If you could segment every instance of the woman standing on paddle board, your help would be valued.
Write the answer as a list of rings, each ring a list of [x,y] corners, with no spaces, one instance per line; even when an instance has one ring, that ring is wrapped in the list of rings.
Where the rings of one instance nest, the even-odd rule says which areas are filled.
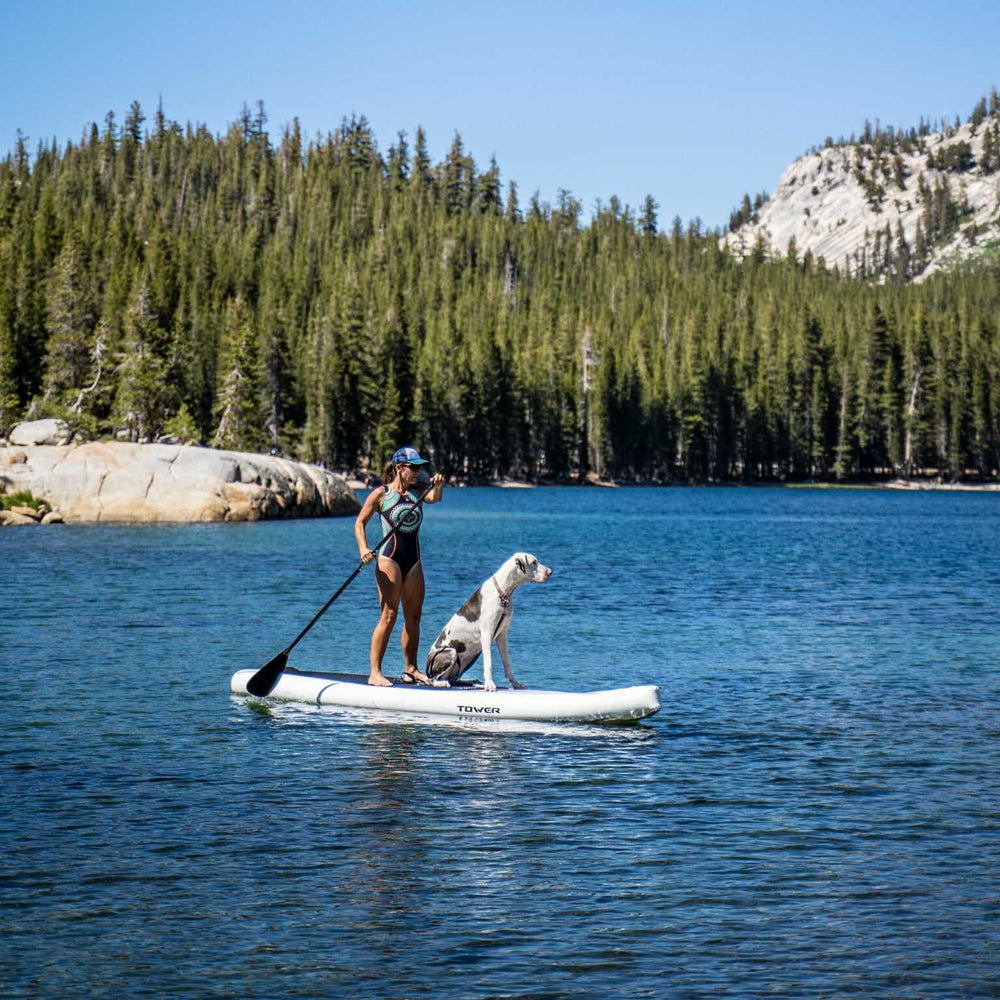
[[[404,619],[402,646],[405,664],[404,680],[410,683],[427,682],[427,677],[417,667],[420,622],[424,593],[424,580],[420,558],[418,534],[423,514],[419,501],[428,504],[440,502],[445,478],[439,474],[433,476],[426,487],[417,486],[426,461],[414,447],[404,446],[396,451],[384,470],[383,483],[369,494],[355,522],[355,535],[362,561],[365,565],[376,559],[376,553],[369,547],[366,535],[367,523],[377,511],[382,524],[383,536],[398,528],[377,556],[376,579],[380,598],[381,614],[371,638],[369,685],[392,686],[381,670],[390,634],[396,621],[400,600],[403,605]]]

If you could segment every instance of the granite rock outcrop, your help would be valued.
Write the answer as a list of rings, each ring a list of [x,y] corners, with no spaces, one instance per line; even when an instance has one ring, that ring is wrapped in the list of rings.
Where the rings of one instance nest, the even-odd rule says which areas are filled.
[[[13,446],[28,435],[11,433],[12,446],[0,447],[0,484],[8,494],[26,489],[59,511],[66,523],[123,522],[212,522],[351,515],[359,511],[359,501],[343,477],[313,465],[274,456],[218,450],[186,445],[92,442],[81,444]]]

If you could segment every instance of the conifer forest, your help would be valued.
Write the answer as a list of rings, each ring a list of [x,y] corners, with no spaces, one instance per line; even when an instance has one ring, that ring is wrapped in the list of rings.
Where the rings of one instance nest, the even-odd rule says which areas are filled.
[[[611,197],[588,216],[570,192],[561,191],[553,204],[523,196],[494,163],[476,164],[457,133],[443,162],[431,162],[424,132],[400,133],[384,152],[364,117],[344,120],[335,132],[306,141],[296,121],[271,136],[263,104],[245,109],[224,135],[170,122],[160,108],[150,120],[135,102],[120,125],[113,114],[65,147],[20,139],[0,163],[0,436],[20,419],[60,415],[81,438],[177,439],[248,451],[278,451],[339,470],[379,468],[399,443],[416,443],[443,473],[472,477],[609,477],[653,482],[819,480],[931,475],[947,480],[995,478],[1000,467],[1000,267],[995,263],[934,276],[920,283],[862,281],[793,251],[774,258],[761,245],[742,262],[720,247],[720,233],[676,218],[663,225],[652,197],[634,209]]]

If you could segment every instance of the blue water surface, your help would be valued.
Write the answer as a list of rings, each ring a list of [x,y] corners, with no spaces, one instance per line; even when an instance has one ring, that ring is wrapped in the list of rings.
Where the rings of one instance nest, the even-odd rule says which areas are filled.
[[[567,997],[967,997],[999,995],[1000,494],[755,489],[453,490],[425,516],[422,543],[427,582],[422,652],[474,587],[514,551],[529,550],[554,569],[551,582],[518,591],[510,644],[517,677],[531,686],[583,690],[657,682],[664,710],[631,727],[533,725],[469,720],[433,723],[400,716],[252,703],[228,694],[233,671],[261,665],[289,642],[358,564],[351,519],[201,526],[73,526],[0,530],[2,705],[0,846],[0,995],[7,997]],[[368,569],[292,653],[293,666],[363,671],[378,601]],[[385,665],[390,676],[403,667],[396,636]]]

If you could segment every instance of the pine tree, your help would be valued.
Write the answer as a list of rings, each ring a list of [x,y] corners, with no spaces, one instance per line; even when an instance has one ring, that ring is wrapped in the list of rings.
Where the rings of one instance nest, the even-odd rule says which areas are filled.
[[[88,281],[86,251],[78,232],[74,228],[68,235],[53,269],[48,300],[48,330],[44,390],[45,400],[58,404],[67,404],[70,397],[89,381],[96,320]]]
[[[162,355],[162,346],[167,334],[156,324],[150,304],[148,280],[144,277],[140,281],[134,293],[125,321],[125,344],[117,369],[117,388],[112,419],[115,428],[127,435],[130,441],[153,441],[161,433],[164,422],[171,412],[172,393],[166,381],[166,367]]]
[[[402,429],[404,423],[399,389],[397,383],[394,363],[391,359],[387,365],[381,395],[381,405],[378,411],[370,463],[376,468],[392,454],[403,439]]]
[[[970,122],[973,127],[973,134],[975,134],[975,130],[987,118],[987,101],[985,95],[975,107],[970,117]]]
[[[1000,125],[995,121],[984,130],[982,150],[979,165],[984,174],[991,174],[1000,169]]]
[[[505,216],[509,223],[516,223],[521,221],[521,216],[517,194],[517,184],[513,181],[508,182],[508,192],[505,210]]]
[[[658,231],[657,224],[657,213],[658,206],[651,195],[647,195],[644,201],[643,213],[640,220],[640,230],[642,234],[647,240],[651,240],[656,236]]]
[[[451,148],[445,162],[443,172],[444,205],[446,213],[449,217],[461,214],[469,206],[470,196],[470,182],[461,136],[456,132]]]
[[[131,182],[135,174],[136,165],[139,158],[142,139],[142,124],[145,119],[138,101],[134,101],[130,107],[121,135],[121,165],[123,173],[123,178],[126,183]]]
[[[394,191],[399,193],[404,190],[409,174],[410,166],[408,145],[405,131],[398,131],[397,136],[397,144],[390,146],[388,157],[388,174],[390,183]]]
[[[914,272],[919,273],[923,270],[927,263],[928,247],[922,220],[918,218],[914,246]]]
[[[248,311],[241,299],[234,299],[227,302],[220,374],[220,383],[216,407],[218,420],[213,440],[213,447],[248,452],[263,450],[266,442],[264,407],[262,402],[261,379],[256,338]]]
[[[431,167],[431,161],[427,151],[426,140],[426,135],[422,127],[418,126],[415,139],[415,144],[411,182],[421,188],[430,188],[433,182]]]
[[[6,435],[16,423],[20,410],[15,374],[16,362],[13,339],[4,311],[0,308],[0,436]]]
[[[902,472],[909,479],[924,463],[931,437],[924,401],[928,396],[928,385],[932,368],[926,313],[921,309],[907,322],[903,356],[903,392],[904,398]]]
[[[337,445],[331,457],[338,468],[355,469],[362,454],[367,428],[371,425],[379,403],[377,382],[372,363],[372,343],[367,320],[364,297],[358,279],[351,278],[343,295],[338,327],[336,364],[333,373],[333,391],[337,394],[341,420],[337,432]]]
[[[504,209],[501,192],[500,172],[495,158],[491,158],[489,170],[481,177],[478,185],[479,201],[479,209],[485,215],[497,216],[502,215]]]

